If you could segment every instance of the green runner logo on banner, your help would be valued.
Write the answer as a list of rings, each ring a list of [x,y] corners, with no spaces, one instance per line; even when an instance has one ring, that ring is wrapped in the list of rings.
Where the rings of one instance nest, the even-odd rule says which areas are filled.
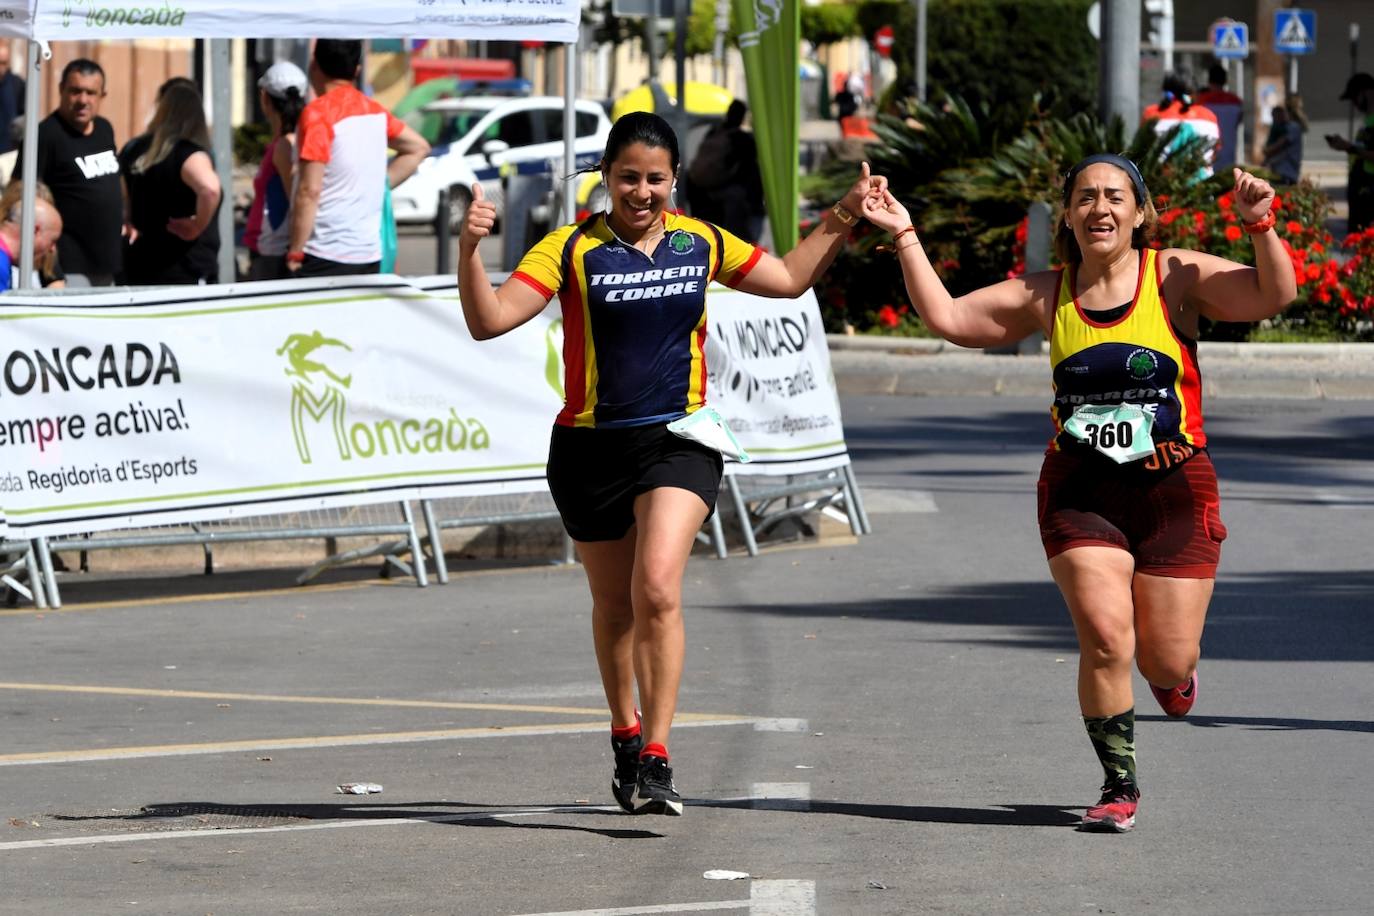
[[[344,423],[346,400],[342,390],[351,387],[352,375],[340,376],[319,360],[309,358],[314,351],[325,346],[335,346],[351,352],[351,347],[339,340],[325,337],[317,330],[309,334],[291,334],[275,354],[288,358],[289,366],[284,372],[289,376],[297,376],[299,380],[293,384],[290,413],[293,432],[298,454],[304,465],[312,462],[305,424],[305,415],[318,422],[328,415],[341,458],[351,459]],[[314,386],[324,376],[322,393],[316,394]]]
[[[298,378],[293,384],[290,411],[292,430],[298,454],[303,464],[312,464],[306,417],[318,423],[328,417],[331,431],[341,460],[366,459],[379,456],[490,449],[490,435],[481,421],[474,417],[460,418],[456,408],[450,407],[448,416],[385,418],[371,422],[348,422],[348,403],[343,390],[352,388],[353,374],[340,375],[312,354],[322,347],[338,347],[352,353],[352,348],[343,341],[325,336],[317,330],[309,334],[291,334],[276,352],[277,356],[285,356],[289,364],[284,374]]]

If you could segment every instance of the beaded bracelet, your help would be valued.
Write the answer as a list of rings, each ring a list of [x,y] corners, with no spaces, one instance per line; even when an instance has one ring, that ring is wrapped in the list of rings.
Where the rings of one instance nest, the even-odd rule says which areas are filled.
[[[895,256],[902,250],[919,245],[920,243],[919,238],[914,235],[916,231],[913,225],[909,225],[896,233],[893,237],[891,245],[880,245],[876,246],[875,250],[880,253],[892,252]],[[913,243],[910,245],[902,246],[897,244],[898,240],[910,233],[913,235]]]

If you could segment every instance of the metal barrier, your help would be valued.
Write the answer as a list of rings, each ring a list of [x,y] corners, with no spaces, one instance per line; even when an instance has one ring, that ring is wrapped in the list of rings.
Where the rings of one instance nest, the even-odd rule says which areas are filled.
[[[31,601],[39,608],[48,608],[43,581],[32,542],[26,541],[0,540],[0,581],[8,589],[7,602],[16,603],[19,596]],[[26,583],[17,578],[21,574],[26,577]]]
[[[560,516],[549,493],[543,491],[420,501],[426,529],[425,539],[434,562],[437,580],[442,584],[448,583],[448,572],[441,537],[442,530],[504,525],[540,521],[560,521]],[[711,545],[720,560],[728,556],[723,525],[718,511],[707,524],[707,530],[697,533],[697,541]],[[576,562],[573,540],[562,531],[563,552],[560,562],[568,564]]]
[[[871,528],[851,465],[846,465],[810,476],[790,476],[783,478],[728,474],[725,482],[748,554],[758,556],[758,536],[785,519],[798,517],[816,511],[833,511],[836,504],[842,505],[851,530],[856,536],[871,533]],[[799,502],[793,497],[814,494]]]
[[[473,528],[527,522],[556,520],[560,518],[549,494],[545,492],[516,492],[483,496],[421,500],[420,507],[425,523],[425,537],[439,583],[446,584],[449,578],[441,534],[444,529]],[[562,563],[575,563],[572,540],[564,532]]]
[[[204,573],[214,573],[214,544],[287,540],[325,540],[329,554],[300,572],[295,581],[301,585],[329,569],[372,556],[382,556],[384,573],[391,568],[415,578],[418,587],[426,587],[425,550],[409,503],[400,502],[121,530],[20,541],[0,541],[0,582],[40,608],[62,606],[52,553],[80,552],[83,571],[90,551],[200,544],[204,553]],[[855,535],[872,533],[852,471],[849,465],[812,476],[779,478],[727,475],[724,482],[748,555],[758,556],[758,537],[784,520],[841,506]],[[560,520],[552,499],[546,491],[421,500],[425,528],[424,538],[440,584],[449,582],[441,531]],[[697,539],[712,546],[718,559],[729,556],[721,511],[717,511]],[[396,538],[342,551],[335,550],[336,538],[392,536]],[[561,532],[563,564],[576,562],[572,540]]]
[[[51,561],[52,552],[96,550],[198,544],[204,548],[206,574],[213,572],[213,544],[255,541],[324,539],[331,553],[307,568],[295,580],[301,585],[328,569],[371,556],[382,556],[386,566],[415,577],[418,588],[428,585],[421,544],[408,502],[374,504],[164,526],[135,528],[34,540],[50,606],[60,608],[60,597]],[[334,539],[348,537],[370,537],[392,535],[399,538],[339,552],[334,549]],[[399,519],[381,517],[388,511],[382,507],[399,507]],[[411,564],[400,558],[405,554],[411,555]]]

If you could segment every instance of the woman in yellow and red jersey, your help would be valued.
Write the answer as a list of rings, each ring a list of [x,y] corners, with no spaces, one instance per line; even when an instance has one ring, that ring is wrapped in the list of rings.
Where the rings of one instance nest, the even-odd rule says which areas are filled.
[[[1082,160],[1066,175],[1056,246],[1063,269],[1038,272],[951,298],[931,266],[904,207],[888,194],[870,199],[864,215],[892,234],[912,303],[932,331],[958,344],[975,348],[1008,344],[1041,329],[1051,341],[1055,428],[1038,483],[1038,520],[1050,568],[1070,611],[1079,642],[1078,696],[1084,723],[1106,777],[1100,801],[1086,810],[1081,829],[1119,832],[1133,828],[1140,791],[1136,777],[1131,663],[1135,662],[1168,716],[1183,717],[1196,699],[1200,640],[1225,530],[1220,520],[1216,477],[1205,449],[1196,339],[1200,317],[1221,321],[1255,321],[1278,314],[1297,294],[1293,267],[1274,229],[1273,190],[1265,181],[1235,169],[1235,207],[1255,245],[1255,269],[1198,251],[1146,248],[1157,218],[1139,169],[1125,157],[1101,153]]]
[[[476,246],[494,225],[495,212],[477,184],[459,241],[458,287],[468,327],[477,340],[498,336],[534,317],[557,294],[564,319],[565,405],[553,423],[547,481],[565,527],[576,544],[593,596],[593,640],[610,712],[614,756],[613,795],[626,812],[682,815],[683,805],[673,781],[667,746],[684,661],[681,583],[695,535],[714,509],[723,466],[719,452],[670,432],[666,425],[699,411],[706,399],[706,288],[713,280],[761,296],[793,298],[812,286],[837,254],[869,195],[886,191],[886,181],[862,166],[859,180],[797,247],[780,259],[707,222],[670,211],[680,161],[677,139],[665,120],[650,113],[630,113],[615,121],[599,168],[610,195],[609,211],[555,230],[531,249],[508,280],[493,291]],[[636,685],[643,712],[642,723],[635,704]]]

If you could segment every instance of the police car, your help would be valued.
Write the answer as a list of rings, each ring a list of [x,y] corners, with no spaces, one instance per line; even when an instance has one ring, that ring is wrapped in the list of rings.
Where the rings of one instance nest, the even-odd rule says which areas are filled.
[[[424,107],[424,113],[441,115],[440,127],[431,152],[411,177],[392,191],[392,207],[398,223],[427,223],[437,221],[440,191],[451,189],[448,218],[455,231],[459,229],[471,199],[471,184],[481,181],[484,196],[496,204],[499,219],[503,208],[501,176],[513,170],[523,174],[547,173],[551,166],[561,170],[564,153],[564,98],[555,96],[508,98],[485,96],[466,96],[435,101]],[[611,125],[604,109],[592,100],[575,100],[575,153],[577,169],[596,164],[602,156]]]

